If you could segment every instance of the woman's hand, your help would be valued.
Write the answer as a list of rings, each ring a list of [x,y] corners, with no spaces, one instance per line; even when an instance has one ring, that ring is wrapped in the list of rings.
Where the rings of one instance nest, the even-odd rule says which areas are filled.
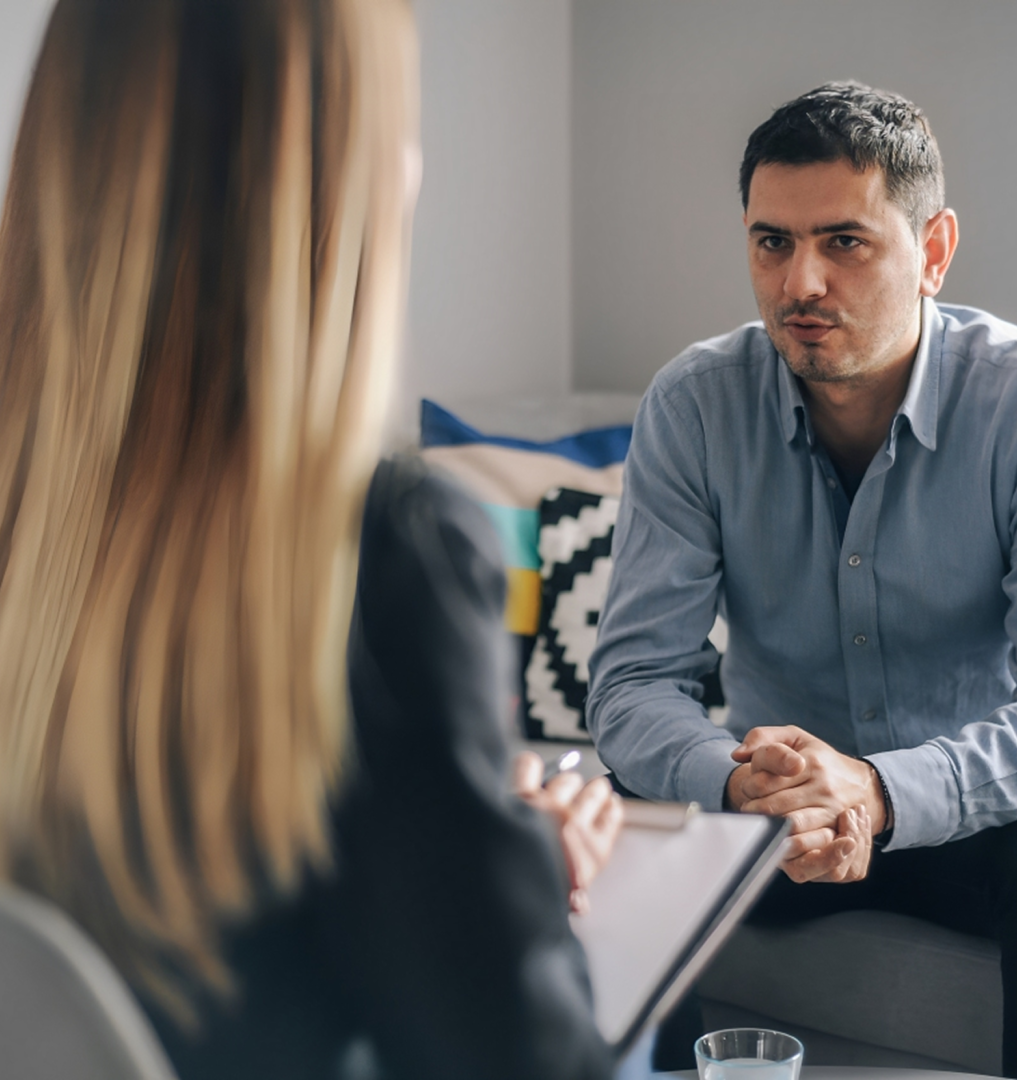
[[[540,756],[530,750],[517,755],[514,765],[514,786],[517,794],[530,805],[550,815],[556,822],[570,879],[570,906],[573,912],[583,913],[589,909],[588,887],[596,875],[607,863],[622,823],[623,813],[622,802],[605,777],[599,777],[585,784],[576,772],[562,772],[543,785],[544,763]]]

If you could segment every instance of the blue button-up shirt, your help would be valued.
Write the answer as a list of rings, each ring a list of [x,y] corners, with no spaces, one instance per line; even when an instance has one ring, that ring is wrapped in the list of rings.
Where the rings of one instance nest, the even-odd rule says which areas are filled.
[[[690,348],[658,373],[640,408],[626,468],[625,489],[614,539],[614,570],[591,667],[587,720],[602,759],[631,790],[649,797],[691,799],[719,810],[736,740],[754,726],[797,724],[845,753],[869,758],[884,777],[896,814],[891,848],[933,845],[1017,819],[1017,707],[1014,703],[1017,581],[1014,552],[1017,511],[1017,327],[981,312],[923,301],[921,340],[906,396],[851,502],[816,437],[797,383],[758,322]],[[719,610],[730,628],[721,679],[730,709],[726,730],[713,726],[699,702],[702,677],[718,660],[707,636]]]

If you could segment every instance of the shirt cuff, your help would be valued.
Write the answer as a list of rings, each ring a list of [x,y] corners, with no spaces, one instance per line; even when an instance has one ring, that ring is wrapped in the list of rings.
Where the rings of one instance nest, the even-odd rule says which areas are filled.
[[[894,820],[893,834],[883,850],[890,851],[922,846],[934,846],[950,840],[960,828],[960,796],[952,765],[947,755],[933,743],[926,743],[914,748],[876,753],[865,757],[882,775],[893,806]]]
[[[731,752],[739,745],[738,741],[727,735],[702,741],[689,748],[682,757],[677,779],[677,797],[683,801],[696,801],[705,811],[720,812],[723,808],[723,798],[727,780],[737,763],[731,757]]]

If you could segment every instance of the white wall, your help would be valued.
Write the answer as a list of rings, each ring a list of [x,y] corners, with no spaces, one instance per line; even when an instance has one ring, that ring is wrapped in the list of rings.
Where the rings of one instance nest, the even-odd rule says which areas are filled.
[[[571,374],[570,101],[571,3],[567,0],[415,0],[421,44],[423,183],[416,216],[410,290],[406,374],[407,392],[450,402],[478,396],[559,393],[568,388]]]
[[[574,381],[576,389],[643,389],[659,367],[692,341],[724,331],[757,316],[746,272],[737,171],[746,138],[774,107],[826,80],[851,77],[902,93],[924,108],[937,135],[945,161],[948,201],[960,214],[961,243],[941,299],[980,306],[1017,322],[1017,183],[1017,65],[1012,61],[1017,32],[1017,4],[1010,0],[981,0],[976,6],[949,0],[615,0],[575,0],[573,53]]]

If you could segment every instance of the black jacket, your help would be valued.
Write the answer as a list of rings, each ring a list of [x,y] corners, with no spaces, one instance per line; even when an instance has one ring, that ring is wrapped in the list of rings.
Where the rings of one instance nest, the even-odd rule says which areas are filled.
[[[244,991],[233,1011],[207,1002],[204,1035],[192,1042],[155,1017],[182,1080],[216,1077],[375,1080],[601,1080],[611,1073],[610,1057],[594,1026],[585,958],[568,925],[565,877],[558,842],[543,819],[508,793],[504,729],[509,711],[510,645],[501,627],[505,587],[498,541],[482,509],[414,458],[379,465],[365,507],[357,597],[349,647],[349,675],[356,747],[333,815],[337,871],[327,878],[311,878],[297,898],[276,905],[230,938],[227,953]]]

